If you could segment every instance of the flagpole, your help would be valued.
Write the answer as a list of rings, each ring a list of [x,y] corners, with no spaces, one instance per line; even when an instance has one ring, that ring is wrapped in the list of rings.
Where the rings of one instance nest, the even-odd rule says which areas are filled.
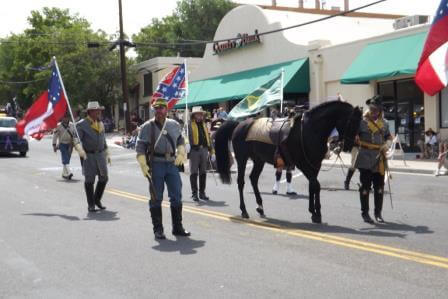
[[[284,99],[283,92],[284,75],[284,68],[282,68],[281,71],[281,80],[280,93],[281,97],[280,108],[280,115],[283,115],[283,97]]]
[[[188,72],[187,65],[187,61],[188,60],[184,59],[185,73],[185,88],[186,86],[185,95],[185,122],[186,134],[187,140],[189,140],[188,121],[188,101],[189,89]]]
[[[54,55],[52,59],[55,65],[56,70],[60,79],[61,84],[67,104],[68,108],[73,124],[74,129],[79,142],[81,142],[76,126],[76,125],[72,111],[68,96],[66,92],[64,84],[59,69],[56,58]]]

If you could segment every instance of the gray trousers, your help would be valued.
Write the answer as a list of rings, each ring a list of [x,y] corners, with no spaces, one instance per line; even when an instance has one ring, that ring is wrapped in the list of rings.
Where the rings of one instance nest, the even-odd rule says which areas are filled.
[[[208,148],[204,147],[200,148],[192,148],[189,154],[190,163],[190,174],[205,174],[206,172],[208,160]]]

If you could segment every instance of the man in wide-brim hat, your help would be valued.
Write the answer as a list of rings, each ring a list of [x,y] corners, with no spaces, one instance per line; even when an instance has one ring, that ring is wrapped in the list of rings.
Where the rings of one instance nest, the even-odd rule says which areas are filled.
[[[187,144],[187,153],[189,153],[190,165],[190,182],[192,193],[192,197],[193,201],[199,201],[199,199],[205,200],[209,200],[209,197],[205,194],[207,172],[206,174],[209,155],[213,163],[215,160],[215,153],[208,128],[205,122],[205,112],[200,106],[192,107],[191,120],[188,126],[189,134],[189,144]],[[198,176],[199,178],[199,189],[198,186]]]
[[[360,197],[362,216],[363,220],[368,223],[374,223],[369,214],[369,194],[373,184],[374,193],[374,203],[375,207],[374,214],[376,221],[381,223],[384,222],[382,215],[383,198],[384,190],[384,176],[387,169],[387,161],[385,153],[389,147],[387,143],[391,141],[392,137],[389,131],[388,122],[383,118],[382,111],[382,97],[377,95],[365,101],[369,108],[364,115],[363,119],[360,124],[359,133],[359,144],[360,148],[355,165],[360,171],[360,179],[361,183],[360,192]]]
[[[102,205],[101,201],[108,179],[108,174],[107,163],[111,161],[106,141],[105,134],[104,125],[101,120],[101,114],[104,109],[97,101],[90,101],[87,105],[87,116],[77,124],[77,128],[82,148],[78,143],[75,147],[83,160],[82,166],[85,179],[84,185],[86,194],[89,212],[96,212],[95,206],[102,210],[107,208]],[[99,180],[96,186],[94,186],[97,175]]]

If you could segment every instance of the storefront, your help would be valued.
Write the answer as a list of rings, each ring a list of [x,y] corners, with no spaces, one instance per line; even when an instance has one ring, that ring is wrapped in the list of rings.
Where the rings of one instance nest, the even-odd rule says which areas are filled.
[[[384,96],[384,114],[389,123],[391,133],[398,136],[405,151],[419,151],[419,140],[424,139],[425,123],[425,106],[424,95],[415,83],[413,77],[415,73],[427,33],[426,29],[421,32],[404,32],[405,34],[378,41],[370,41],[365,45],[344,74],[341,80],[342,84],[368,84],[372,81],[375,85],[375,93]]]
[[[191,74],[188,100],[188,106],[203,106],[209,108],[219,104],[228,110],[240,100],[257,88],[279,74],[283,68],[285,73],[284,88],[284,100],[291,105],[312,102],[317,103],[325,95],[313,93],[314,86],[321,83],[315,82],[316,70],[312,68],[311,53],[323,45],[335,44],[350,41],[356,38],[372,36],[376,34],[390,30],[393,20],[379,17],[375,19],[352,17],[339,17],[331,20],[331,24],[327,22],[319,22],[306,27],[264,35],[260,33],[279,29],[302,22],[311,21],[324,17],[315,11],[311,12],[304,11],[300,12],[282,11],[265,9],[252,5],[241,5],[229,12],[221,21],[216,31],[214,39],[220,42],[207,45],[201,65]],[[186,101],[182,100],[176,107],[185,107]],[[352,34],[339,34],[348,31]]]

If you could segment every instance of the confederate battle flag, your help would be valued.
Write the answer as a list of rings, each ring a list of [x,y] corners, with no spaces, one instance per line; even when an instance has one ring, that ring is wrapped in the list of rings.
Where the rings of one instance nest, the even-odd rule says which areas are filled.
[[[17,123],[16,128],[19,136],[27,135],[39,140],[42,138],[45,132],[56,127],[60,119],[65,115],[67,108],[67,102],[62,87],[61,77],[60,79],[56,65],[53,62],[51,77],[48,90],[42,93],[40,96],[28,110],[22,120]]]
[[[159,84],[155,93],[153,94],[151,104],[158,98],[162,98],[167,101],[168,109],[173,108],[176,103],[184,96],[186,88],[185,75],[185,64],[181,64],[181,65],[175,68],[169,73],[165,76]]]
[[[448,82],[448,10],[448,0],[442,0],[438,8],[432,25],[429,31],[419,63],[415,78],[415,80],[420,89],[430,95],[434,95],[447,86]]]

